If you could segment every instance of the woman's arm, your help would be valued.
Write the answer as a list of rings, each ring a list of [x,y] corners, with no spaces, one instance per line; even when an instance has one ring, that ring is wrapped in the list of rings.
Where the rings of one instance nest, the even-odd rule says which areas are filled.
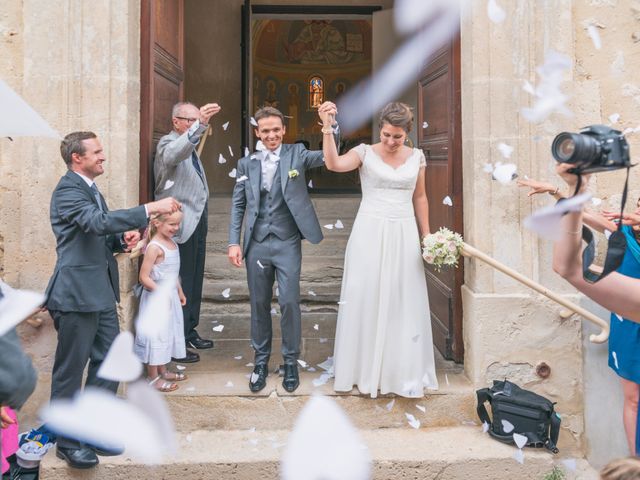
[[[532,189],[526,194],[530,197],[536,194],[547,193],[554,197],[557,201],[558,200],[565,197],[559,192],[559,188],[552,184],[548,182],[544,182],[538,181],[534,179],[517,179],[517,186],[528,187]]]
[[[414,211],[421,239],[430,233],[428,199],[427,201],[425,181],[426,176],[424,167],[420,167],[419,173],[413,195],[413,200]]]
[[[150,276],[153,265],[164,256],[162,249],[153,244],[149,244],[145,253],[140,271],[139,280],[145,289],[152,291],[157,288],[157,284]]]
[[[598,213],[594,213],[586,211],[583,214],[583,220],[585,224],[594,229],[602,233],[606,230],[608,230],[611,232],[617,230],[617,225],[612,221],[611,221],[604,216]]]
[[[333,124],[337,110],[335,106],[332,102],[325,102],[319,107],[318,112],[323,124],[322,132],[323,134],[323,153],[325,166],[331,171],[340,172],[346,172],[354,170],[361,166],[361,159],[355,151],[351,150],[342,156],[338,155],[337,147],[333,139]]]

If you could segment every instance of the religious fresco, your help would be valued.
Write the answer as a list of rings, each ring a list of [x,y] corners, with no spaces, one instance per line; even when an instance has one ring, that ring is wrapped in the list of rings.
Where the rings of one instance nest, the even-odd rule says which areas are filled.
[[[254,111],[263,106],[268,105],[278,108],[287,118],[287,129],[286,142],[305,141],[312,150],[320,147],[322,139],[321,127],[318,123],[317,109],[324,100],[334,101],[371,73],[371,20],[291,20],[255,19],[252,26],[252,44],[253,48],[252,67],[253,79],[252,104]],[[371,142],[371,126],[366,126],[343,140],[342,150],[364,142]]]

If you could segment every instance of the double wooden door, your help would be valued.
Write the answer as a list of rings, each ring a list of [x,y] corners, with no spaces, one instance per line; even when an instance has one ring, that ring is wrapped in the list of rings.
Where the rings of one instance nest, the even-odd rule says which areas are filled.
[[[462,157],[460,95],[460,44],[458,36],[439,51],[423,69],[418,85],[418,145],[424,152],[427,161],[426,178],[426,189],[429,202],[430,226],[433,232],[442,226],[463,234]],[[434,343],[445,358],[462,362],[464,352],[462,330],[462,308],[461,289],[464,279],[463,260],[457,269],[443,269],[440,273],[430,266],[426,268]]]

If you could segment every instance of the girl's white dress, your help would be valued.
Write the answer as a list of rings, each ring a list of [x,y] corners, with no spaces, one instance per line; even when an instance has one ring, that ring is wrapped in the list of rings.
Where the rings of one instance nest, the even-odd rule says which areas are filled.
[[[381,394],[393,393],[407,397],[420,397],[424,395],[424,387],[437,388],[428,295],[419,237],[412,200],[420,168],[427,165],[422,151],[417,148],[402,166],[394,168],[384,162],[369,145],[362,144],[354,149],[361,158],[360,176],[362,188],[362,199],[346,249],[334,354],[334,390],[350,392],[355,384],[361,393],[376,397],[379,389]]]
[[[186,349],[183,322],[183,313],[179,298],[177,286],[172,292],[170,306],[172,313],[168,330],[153,338],[145,337],[136,333],[134,351],[142,362],[151,365],[164,365],[170,362],[172,357],[177,358],[182,358],[186,356]],[[164,251],[164,259],[161,263],[153,265],[150,274],[151,279],[157,282],[167,277],[178,278],[180,267],[180,259],[179,250],[174,241],[176,248],[172,250],[167,248],[159,242],[152,240],[149,244],[155,244]],[[142,310],[149,298],[151,292],[144,289],[140,299],[140,309]]]

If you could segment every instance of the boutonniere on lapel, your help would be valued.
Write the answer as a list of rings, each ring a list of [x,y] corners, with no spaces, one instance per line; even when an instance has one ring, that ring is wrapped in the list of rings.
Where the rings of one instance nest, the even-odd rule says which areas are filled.
[[[292,169],[288,171],[288,177],[291,179],[293,179],[299,176],[299,173],[297,169]]]

